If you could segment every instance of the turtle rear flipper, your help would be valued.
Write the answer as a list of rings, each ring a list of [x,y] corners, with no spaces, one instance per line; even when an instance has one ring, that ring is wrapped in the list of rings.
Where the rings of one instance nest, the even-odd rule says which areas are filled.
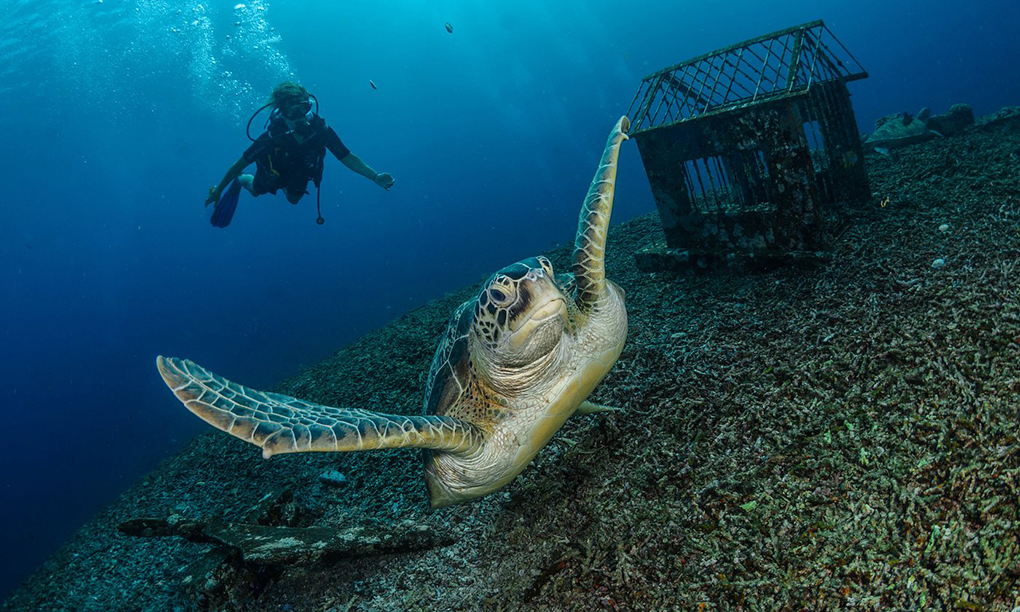
[[[282,453],[323,451],[337,452],[411,447],[441,450],[453,453],[468,452],[479,447],[483,440],[481,432],[474,426],[458,419],[439,415],[416,416],[386,414],[363,410],[339,408],[321,405],[280,394],[261,392],[227,380],[188,360],[158,356],[157,366],[164,380],[178,398],[190,411],[215,427],[240,439],[261,446],[265,458]]]

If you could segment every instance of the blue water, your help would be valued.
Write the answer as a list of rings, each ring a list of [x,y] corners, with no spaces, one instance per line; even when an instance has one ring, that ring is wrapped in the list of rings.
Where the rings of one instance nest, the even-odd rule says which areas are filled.
[[[263,388],[408,310],[509,263],[572,239],[579,206],[611,125],[628,107],[642,76],[705,51],[821,17],[872,75],[850,86],[861,132],[883,114],[929,106],[938,114],[957,102],[971,103],[979,115],[1020,103],[1020,8],[1013,0],[974,0],[967,7],[943,0],[788,1],[768,10],[754,0],[694,2],[520,0],[516,2],[267,0],[200,2],[192,0],[0,1],[0,168],[3,172],[0,317],[4,442],[0,447],[0,600],[105,504],[206,426],[180,407],[161,381],[153,364],[157,353],[188,357],[245,384]],[[320,98],[322,113],[354,153],[398,181],[388,193],[329,158],[322,193],[324,226],[315,225],[314,196],[293,207],[280,196],[242,197],[234,222],[225,231],[211,228],[202,200],[246,146],[244,123],[278,81],[297,78]],[[655,210],[636,148],[625,147],[614,222]]]

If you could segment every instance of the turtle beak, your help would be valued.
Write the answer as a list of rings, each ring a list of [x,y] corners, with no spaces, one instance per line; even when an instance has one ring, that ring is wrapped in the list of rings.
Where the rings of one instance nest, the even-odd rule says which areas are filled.
[[[546,324],[559,317],[565,324],[567,317],[566,301],[561,297],[557,296],[535,310],[530,316],[511,328],[509,343],[511,347],[518,348],[531,337],[534,331],[541,326]]]
[[[565,301],[558,297],[551,300],[546,304],[535,311],[528,320],[539,323],[557,315],[566,316],[566,306]]]

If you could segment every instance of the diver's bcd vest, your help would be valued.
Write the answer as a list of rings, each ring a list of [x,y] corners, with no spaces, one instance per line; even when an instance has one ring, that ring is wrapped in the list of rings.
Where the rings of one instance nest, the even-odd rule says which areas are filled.
[[[270,138],[279,140],[278,146],[274,146],[263,156],[256,160],[256,166],[272,174],[295,179],[311,179],[318,188],[321,181],[324,168],[326,124],[322,118],[316,115],[308,124],[300,124],[292,130],[281,117],[271,121],[267,131]]]

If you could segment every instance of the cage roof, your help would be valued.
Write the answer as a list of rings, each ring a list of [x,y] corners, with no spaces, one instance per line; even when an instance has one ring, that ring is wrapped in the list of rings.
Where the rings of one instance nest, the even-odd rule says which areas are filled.
[[[749,40],[702,55],[645,76],[628,112],[632,119],[633,133],[690,120],[707,114],[744,107],[786,96],[803,94],[813,86],[826,82],[859,80],[868,76],[861,65],[820,19]]]

